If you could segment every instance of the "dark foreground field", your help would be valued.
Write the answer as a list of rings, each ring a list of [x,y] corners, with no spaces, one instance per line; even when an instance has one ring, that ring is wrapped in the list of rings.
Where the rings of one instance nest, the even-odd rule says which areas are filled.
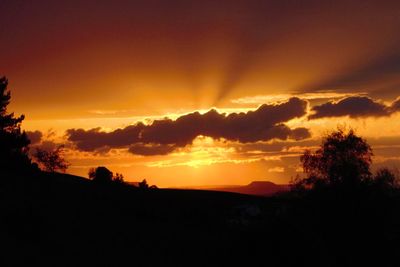
[[[112,185],[99,185],[78,176],[39,174],[31,176],[2,177],[0,183],[0,233],[1,251],[0,266],[360,266],[399,266],[400,236],[400,202],[398,196],[384,196],[364,197],[344,200],[339,197],[331,198],[329,192],[321,196],[298,198],[289,195],[266,198],[231,193],[193,190],[170,190],[164,189],[142,190],[128,186]]]

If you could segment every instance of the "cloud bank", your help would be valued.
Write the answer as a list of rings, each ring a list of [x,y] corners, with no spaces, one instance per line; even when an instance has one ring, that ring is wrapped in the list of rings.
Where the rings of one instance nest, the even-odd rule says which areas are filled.
[[[309,115],[309,119],[316,119],[330,117],[335,117],[348,116],[352,118],[379,117],[388,116],[396,112],[400,111],[400,99],[395,100],[391,105],[387,105],[383,103],[374,100],[368,97],[362,96],[354,96],[350,97],[344,98],[337,102],[333,102],[333,101],[312,107],[313,114]]]
[[[81,129],[67,129],[67,139],[75,145],[80,151],[102,151],[114,148],[127,148],[132,154],[147,155],[164,155],[191,144],[196,137],[201,135],[211,137],[215,139],[223,139],[245,143],[261,141],[268,141],[273,139],[288,140],[286,139],[301,140],[310,137],[310,131],[303,127],[291,129],[284,123],[292,119],[306,115],[307,101],[294,97],[281,104],[262,105],[257,110],[244,113],[234,113],[228,114],[220,113],[213,109],[204,114],[196,112],[181,116],[175,120],[167,119],[156,120],[147,126],[141,122],[127,127],[109,132],[104,132],[99,128],[87,130]]]

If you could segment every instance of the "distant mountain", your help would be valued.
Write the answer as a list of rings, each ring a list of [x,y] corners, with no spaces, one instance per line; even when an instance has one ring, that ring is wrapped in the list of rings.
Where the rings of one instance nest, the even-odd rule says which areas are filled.
[[[281,184],[276,184],[272,182],[268,181],[254,181],[250,183],[250,184],[242,186],[230,186],[212,187],[208,187],[207,190],[212,190],[230,192],[234,192],[244,194],[256,195],[261,196],[269,196],[279,192],[288,191],[289,189],[289,185]]]

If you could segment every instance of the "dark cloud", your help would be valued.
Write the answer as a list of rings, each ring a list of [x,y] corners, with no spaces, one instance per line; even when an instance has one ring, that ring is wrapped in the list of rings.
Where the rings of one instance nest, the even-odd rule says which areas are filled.
[[[284,123],[294,118],[302,117],[306,114],[307,102],[298,98],[291,98],[287,102],[274,105],[263,104],[257,110],[244,113],[221,114],[215,110],[211,110],[204,114],[196,112],[184,115],[175,120],[167,119],[155,120],[152,124],[148,125],[140,123],[110,132],[103,132],[98,128],[89,130],[77,129],[71,129],[67,130],[67,134],[68,140],[74,143],[78,149],[85,151],[94,151],[105,148],[128,148],[131,153],[143,155],[167,154],[180,147],[184,147],[191,144],[194,139],[200,135],[207,136],[217,139],[223,138],[232,141],[237,141],[243,143],[247,143],[277,139],[283,140],[290,139],[300,140],[310,136],[308,129],[302,128],[291,129]]]
[[[145,144],[139,143],[141,144],[135,144],[129,147],[128,151],[132,153],[133,154],[145,156],[160,155],[166,155],[172,152],[176,149],[176,146],[172,145],[153,145]]]
[[[37,131],[26,131],[26,133],[31,143],[31,145],[34,145],[41,142],[43,136],[42,132],[35,130]]]
[[[389,115],[400,110],[400,102],[398,99],[389,106],[374,100],[368,97],[362,96],[351,96],[343,99],[337,102],[330,102],[319,105],[312,107],[313,114],[309,115],[309,119],[315,119],[327,117],[333,117],[348,116],[352,118],[375,117],[389,116]]]
[[[292,139],[297,141],[300,140],[306,139],[310,137],[311,137],[311,135],[308,129],[304,128],[297,128],[293,130],[292,131],[290,137]]]
[[[396,112],[400,111],[400,97],[396,99],[392,104],[391,108],[391,112]]]
[[[141,132],[145,127],[145,125],[141,123],[137,123],[139,124],[129,126],[123,129],[118,129],[110,133],[102,132],[100,128],[91,129],[87,131],[82,129],[71,129],[67,130],[68,140],[74,142],[77,146],[78,149],[85,151],[92,151],[97,150],[101,148],[107,147],[112,148],[122,148],[135,143],[140,142],[139,136]]]

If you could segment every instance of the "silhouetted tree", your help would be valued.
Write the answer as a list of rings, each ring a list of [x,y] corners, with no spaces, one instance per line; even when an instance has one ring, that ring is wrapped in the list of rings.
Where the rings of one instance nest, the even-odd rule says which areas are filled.
[[[124,184],[124,178],[122,174],[116,173],[116,174],[113,178],[113,182],[120,184]]]
[[[4,171],[19,171],[26,170],[31,168],[31,162],[27,154],[30,142],[24,131],[21,131],[21,124],[24,119],[24,114],[19,117],[14,117],[14,113],[7,113],[7,107],[10,103],[11,95],[9,89],[7,91],[8,81],[5,77],[1,77],[0,80],[0,169]]]
[[[143,181],[138,183],[138,187],[141,189],[148,189],[149,187],[148,183],[147,182],[145,178]]]
[[[332,186],[342,186],[351,187],[366,181],[370,181],[372,175],[370,171],[372,152],[371,148],[365,140],[355,134],[353,130],[346,132],[339,128],[338,130],[326,136],[323,141],[319,149],[314,153],[308,150],[300,158],[304,171],[307,176],[306,178],[295,181],[295,187],[312,188],[329,185]]]
[[[113,173],[108,169],[105,167],[101,166],[96,168],[92,168],[89,170],[89,174],[88,174],[90,179],[96,182],[103,183],[107,183],[112,182],[113,177]]]
[[[122,174],[118,173],[114,174],[108,169],[105,167],[101,166],[99,167],[90,169],[88,174],[89,178],[95,182],[102,183],[110,183],[112,182],[118,184],[124,184],[124,178]]]
[[[55,149],[51,151],[47,151],[43,149],[39,148],[36,148],[36,151],[33,156],[34,156],[36,160],[43,169],[49,172],[55,172],[58,170],[64,172],[66,171],[70,164],[65,160],[63,156],[63,151],[64,147],[65,146],[61,145]]]
[[[380,189],[385,191],[388,190],[394,189],[399,187],[399,177],[394,172],[387,168],[382,168],[378,170],[373,178],[372,184]]]

